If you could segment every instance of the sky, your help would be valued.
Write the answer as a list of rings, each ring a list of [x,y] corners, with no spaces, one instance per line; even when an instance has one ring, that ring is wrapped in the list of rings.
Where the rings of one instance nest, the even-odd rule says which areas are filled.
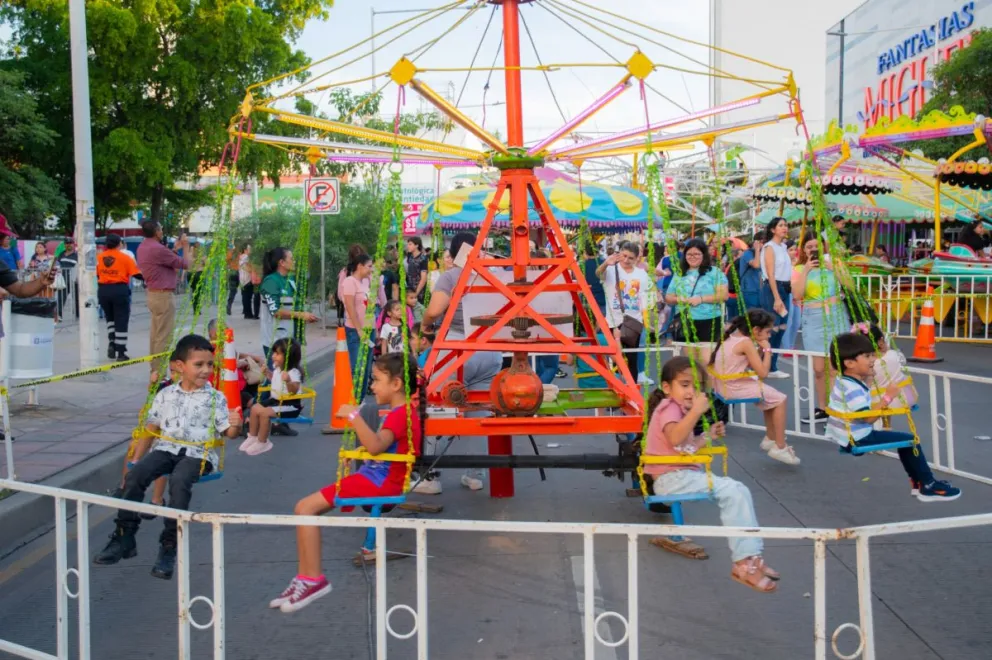
[[[506,134],[505,106],[497,105],[505,100],[504,73],[431,71],[435,68],[468,68],[478,47],[479,53],[475,67],[492,67],[502,35],[501,10],[497,12],[487,33],[486,26],[494,7],[486,4],[414,62],[427,71],[417,75],[437,91],[461,98],[460,109],[481,124],[485,100],[485,128]],[[535,41],[537,54],[524,31],[521,36],[522,65],[548,64],[613,63],[615,58],[625,62],[635,51],[634,42],[640,42],[652,60],[697,70],[703,68],[683,58],[596,21],[590,22],[631,42],[624,44],[574,17],[565,16],[547,0],[521,6],[521,13]],[[525,141],[535,141],[564,124],[562,114],[571,119],[618,82],[626,70],[613,67],[563,67],[546,75],[535,71],[523,71]],[[413,13],[384,13],[413,9],[427,9],[442,5],[444,0],[338,0],[326,21],[309,23],[298,44],[314,61],[367,39],[371,35],[373,16],[377,32],[417,14]],[[708,2],[679,0],[589,0],[591,4],[693,40],[708,42]],[[652,122],[683,114],[682,108],[698,110],[708,106],[708,78],[658,69],[648,77],[648,83],[671,99],[672,103],[648,90],[648,112]],[[469,12],[459,8],[433,20],[375,53],[375,72],[386,72],[404,55],[439,36]],[[634,87],[583,126],[584,132],[611,132],[645,125],[645,107]],[[350,80],[372,75],[371,44],[366,44],[313,70],[318,74],[360,56],[361,60],[321,78],[321,82]],[[708,59],[707,49],[648,32],[622,20],[601,15],[602,19],[651,36],[665,45],[705,63]],[[397,98],[396,85],[389,85],[384,92],[383,110],[393,115]],[[406,94],[406,110],[428,109],[412,90]],[[309,97],[332,115],[324,92]],[[379,47],[412,23],[376,39]],[[589,9],[567,0],[561,4],[593,14]],[[353,86],[356,91],[371,91],[371,81]],[[551,8],[577,29],[578,33],[550,13]],[[502,52],[496,64],[502,65]]]

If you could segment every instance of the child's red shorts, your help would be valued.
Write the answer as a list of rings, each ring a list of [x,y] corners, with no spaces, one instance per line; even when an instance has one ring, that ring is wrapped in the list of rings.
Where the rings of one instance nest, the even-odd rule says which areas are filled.
[[[402,487],[391,483],[387,480],[382,486],[378,486],[365,476],[361,474],[353,474],[343,478],[340,482],[333,483],[321,489],[321,493],[330,506],[334,506],[336,497],[347,498],[366,498],[398,496],[402,494]]]

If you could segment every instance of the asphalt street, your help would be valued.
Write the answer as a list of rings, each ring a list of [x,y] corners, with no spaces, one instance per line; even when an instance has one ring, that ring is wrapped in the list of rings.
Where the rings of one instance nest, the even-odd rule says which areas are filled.
[[[569,660],[583,656],[582,589],[582,538],[575,536],[436,532],[428,534],[430,658]],[[812,658],[813,652],[813,550],[810,542],[768,541],[765,556],[783,575],[778,594],[761,595],[732,582],[727,544],[720,539],[701,539],[712,558],[696,561],[669,554],[642,541],[638,549],[641,656],[692,660]],[[374,593],[374,574],[351,565],[364,533],[358,529],[324,530],[323,567],[335,588],[329,596],[290,616],[266,608],[296,571],[295,537],[290,529],[230,526],[226,532],[227,657],[238,660],[371,658],[369,593]],[[879,538],[871,543],[874,615],[878,659],[984,659],[992,646],[992,595],[986,578],[992,571],[992,527]],[[751,488],[762,526],[837,527],[988,512],[992,488],[958,479],[965,496],[953,503],[925,504],[913,499],[899,463],[886,457],[841,457],[833,446],[814,440],[794,441],[803,464],[796,469],[770,460],[758,450],[759,433],[732,429],[730,474]],[[114,566],[91,566],[92,657],[102,660],[175,658],[177,649],[176,584],[150,577],[161,521],[145,522],[138,535],[139,555]],[[551,470],[543,483],[535,471],[516,471],[516,498],[500,500],[461,488],[455,470],[443,473],[444,493],[419,498],[444,505],[444,518],[490,520],[636,522],[669,521],[624,495],[625,484],[595,472]],[[202,511],[290,513],[296,500],[335,479],[338,440],[321,436],[317,425],[294,438],[275,438],[275,450],[254,458],[229,450],[224,479],[195,487],[192,508]],[[55,653],[54,535],[48,533],[0,560],[0,638]],[[854,544],[845,542],[828,545],[827,571],[828,632],[858,619]],[[597,537],[595,549],[596,611],[627,612],[626,538]],[[193,595],[211,595],[210,527],[194,524],[191,537]],[[388,562],[388,604],[416,605],[414,560]],[[613,437],[539,437],[542,452],[567,454],[614,450]],[[89,545],[96,553],[112,530],[112,510],[92,509]],[[708,502],[686,505],[688,522],[719,525],[717,508]],[[193,658],[212,658],[212,632],[193,631]],[[416,641],[389,640],[389,658],[416,658]],[[390,549],[413,549],[413,532],[389,533]],[[627,659],[626,646],[598,649],[597,660]],[[600,634],[621,640],[623,627],[615,622],[601,624]],[[981,412],[972,417],[958,413],[954,424],[980,426]],[[326,419],[330,403],[326,394],[317,403],[317,419]],[[398,612],[393,625],[400,631],[409,630],[409,617]],[[855,634],[841,636],[842,652],[856,647]],[[461,444],[456,453],[482,452],[484,447]],[[70,628],[75,639],[76,605],[70,600]],[[328,380],[314,382],[321,394],[331,392]],[[517,439],[517,452],[530,453],[526,439]],[[202,621],[208,614],[199,604],[192,613]]]

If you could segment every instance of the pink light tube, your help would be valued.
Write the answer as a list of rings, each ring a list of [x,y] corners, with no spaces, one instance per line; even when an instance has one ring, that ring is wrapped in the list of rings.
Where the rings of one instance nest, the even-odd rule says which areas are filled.
[[[402,157],[398,160],[405,165],[425,165],[459,167],[476,167],[479,165],[475,161],[463,160],[452,160],[406,157]],[[334,154],[326,156],[327,161],[342,163],[379,164],[388,164],[394,162],[392,157],[380,156]]]
[[[969,135],[975,131],[975,124],[970,124],[955,127],[926,130],[887,135],[871,136],[862,137],[859,141],[859,146],[863,148],[874,146],[900,143],[909,141],[929,139],[938,139],[947,137]],[[985,134],[992,135],[992,123],[986,123]]]
[[[757,105],[761,102],[761,98],[752,98],[722,105],[705,110],[696,112],[680,117],[660,122],[645,128],[633,129],[576,145],[565,147],[551,151],[548,156],[557,156],[573,150],[585,150],[591,147],[606,144],[629,137],[656,131],[663,128],[737,109]]]
[[[597,111],[627,90],[631,85],[628,79],[624,79],[592,104],[559,129],[528,150],[527,155],[532,156],[540,152],[583,123]]]

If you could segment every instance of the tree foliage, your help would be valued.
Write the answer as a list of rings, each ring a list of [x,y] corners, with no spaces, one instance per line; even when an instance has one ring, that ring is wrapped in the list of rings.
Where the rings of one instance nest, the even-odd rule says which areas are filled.
[[[24,88],[25,75],[0,69],[0,212],[9,219],[20,233],[29,237],[43,230],[46,217],[67,211],[68,201],[61,193],[58,183],[39,166],[40,155],[52,149],[56,143],[57,134],[46,126],[37,106],[37,100]]]
[[[950,59],[940,64],[933,73],[934,83],[933,94],[920,112],[920,117],[934,110],[948,111],[952,106],[962,106],[966,111],[992,118],[992,29],[981,29],[973,32],[971,45],[954,53]],[[914,145],[932,159],[949,158],[952,154],[972,141],[974,137],[970,136],[924,141]]]
[[[337,282],[336,275],[346,264],[348,250],[352,244],[361,244],[370,254],[375,251],[383,210],[383,200],[365,186],[346,185],[341,188],[341,214],[325,218],[325,246],[326,274],[329,292],[333,292]],[[233,233],[235,244],[239,250],[245,245],[252,245],[252,261],[260,266],[264,252],[276,247],[294,248],[298,243],[303,205],[284,201],[274,208],[263,209],[254,214],[235,221]],[[320,218],[314,215],[310,220],[309,270],[310,276],[309,298],[313,299],[319,296],[320,268]]]
[[[86,3],[95,184],[97,214],[104,218],[131,215],[134,202],[147,202],[153,219],[163,220],[167,192],[177,180],[197,177],[204,166],[216,165],[228,136],[226,128],[250,84],[296,69],[308,61],[303,53],[292,46],[308,19],[326,17],[333,0],[142,0],[93,0]],[[68,9],[65,0],[9,0],[0,11],[0,18],[10,24],[14,32],[2,67],[25,74],[29,88],[37,91],[39,107],[50,126],[60,137],[38,166],[57,177],[67,197],[72,195],[72,141]],[[246,163],[241,172],[247,177],[262,175],[261,168],[278,169],[279,164],[265,159]]]

